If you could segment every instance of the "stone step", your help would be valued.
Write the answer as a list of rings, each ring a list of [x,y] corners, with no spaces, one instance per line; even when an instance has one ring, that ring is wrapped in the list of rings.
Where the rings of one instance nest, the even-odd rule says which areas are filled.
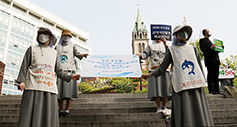
[[[155,120],[157,121],[126,121],[126,123],[121,123],[120,121],[116,122],[101,122],[87,121],[83,122],[79,121],[69,121],[63,122],[65,121],[60,122],[60,127],[122,127],[120,126],[127,127],[167,127],[164,124],[163,120],[158,120],[160,121]],[[16,122],[0,122],[0,127],[17,127],[18,123]],[[230,124],[226,123],[228,124],[215,124],[215,126],[213,127],[237,127],[237,124]]]
[[[122,127],[120,126],[127,127],[166,127],[165,124],[164,120],[152,120],[148,121],[144,120],[134,121],[130,120],[128,121],[123,121],[125,122],[117,121],[105,121],[101,122],[93,121],[60,121],[60,127]],[[0,122],[0,127],[17,127],[18,123],[19,122]]]
[[[122,121],[133,120],[154,120],[163,119],[165,118],[163,114],[162,113],[158,113],[158,114],[154,112],[155,113],[115,113],[117,114],[112,113],[94,114],[95,115],[91,114],[73,115],[69,115],[60,117],[60,121],[118,121],[118,120],[122,122]]]
[[[209,104],[210,110],[223,109],[237,109],[237,104]]]
[[[237,127],[237,123],[235,124],[215,124],[215,127]]]

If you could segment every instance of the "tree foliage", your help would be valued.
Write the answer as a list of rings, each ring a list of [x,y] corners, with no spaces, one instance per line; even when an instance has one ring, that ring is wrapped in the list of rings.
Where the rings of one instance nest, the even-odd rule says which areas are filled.
[[[194,41],[196,42],[189,42],[189,44],[194,46],[198,49],[200,56],[201,60],[204,60],[204,56],[203,53],[200,48],[200,44],[199,41],[200,39],[196,40]]]

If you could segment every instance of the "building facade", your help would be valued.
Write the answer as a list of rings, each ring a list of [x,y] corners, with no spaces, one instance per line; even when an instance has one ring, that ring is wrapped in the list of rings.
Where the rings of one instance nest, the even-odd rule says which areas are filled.
[[[141,21],[141,17],[138,9],[137,17],[134,28],[132,32],[132,52],[133,54],[142,53],[149,44],[148,32],[144,24],[145,23]],[[148,60],[144,60],[143,62],[142,60],[142,65],[141,65],[143,69],[148,70]]]
[[[5,69],[3,84],[2,89],[2,94],[7,95],[20,95],[23,93],[17,89],[17,85],[15,81],[18,75],[22,60],[25,52],[29,46],[37,44],[36,39],[38,27],[46,27],[50,29],[56,36],[59,40],[62,30],[67,29],[71,31],[73,36],[71,41],[76,44],[78,48],[81,53],[90,53],[92,48],[88,47],[87,42],[89,38],[89,34],[86,32],[58,17],[54,15],[40,7],[32,3],[27,0],[0,0],[0,61],[6,64]],[[84,63],[84,59],[79,61],[77,58],[77,63],[78,71],[81,69]]]

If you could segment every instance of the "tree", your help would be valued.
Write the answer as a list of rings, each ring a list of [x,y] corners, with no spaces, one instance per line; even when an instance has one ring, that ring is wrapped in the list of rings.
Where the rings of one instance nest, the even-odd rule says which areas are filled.
[[[199,41],[200,39],[196,40],[194,41],[196,42],[189,42],[189,44],[194,46],[198,49],[200,56],[201,60],[204,60],[204,56],[203,53],[200,48],[200,44]]]
[[[237,55],[233,56],[235,55],[230,55],[229,59],[228,56],[225,60],[224,62],[222,59],[222,65],[224,66],[228,66],[234,70],[236,73],[237,71]]]

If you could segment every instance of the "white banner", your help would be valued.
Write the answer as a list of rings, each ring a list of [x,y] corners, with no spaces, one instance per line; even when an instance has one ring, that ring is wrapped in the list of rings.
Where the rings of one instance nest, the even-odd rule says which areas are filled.
[[[234,73],[232,69],[220,69],[219,72],[219,79],[228,79],[235,78],[235,77]]]
[[[141,77],[142,73],[141,70],[138,56],[134,55],[105,55],[90,55],[86,60],[82,69],[81,73],[80,73],[82,77]]]

